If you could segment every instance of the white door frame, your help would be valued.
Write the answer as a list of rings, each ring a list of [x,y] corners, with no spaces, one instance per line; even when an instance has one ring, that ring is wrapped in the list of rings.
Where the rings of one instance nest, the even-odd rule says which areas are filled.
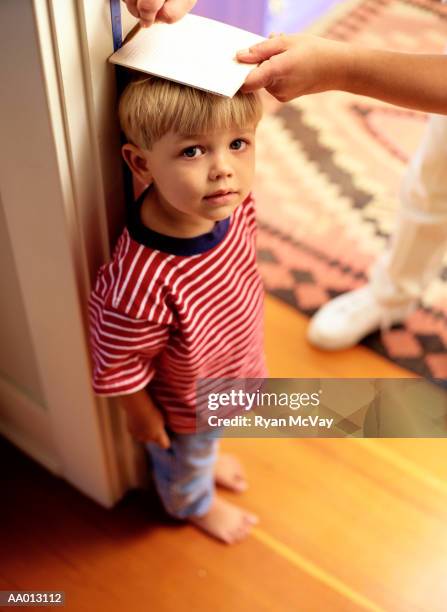
[[[144,459],[126,432],[123,416],[115,401],[97,398],[91,389],[87,333],[87,297],[97,268],[109,256],[109,245],[118,231],[124,208],[121,164],[119,158],[119,133],[115,115],[114,71],[105,61],[113,50],[108,0],[27,0],[34,13],[34,36],[23,30],[27,40],[20,40],[21,29],[15,24],[8,41],[14,52],[14,43],[32,49],[35,57],[29,60],[29,79],[23,69],[5,71],[2,83],[12,93],[0,100],[0,116],[17,119],[3,126],[0,147],[0,175],[5,216],[45,400],[45,408],[26,406],[30,419],[18,416],[18,401],[13,405],[2,429],[12,440],[54,472],[106,507],[113,505],[127,489],[142,482]],[[14,0],[6,0],[1,14],[14,23]]]

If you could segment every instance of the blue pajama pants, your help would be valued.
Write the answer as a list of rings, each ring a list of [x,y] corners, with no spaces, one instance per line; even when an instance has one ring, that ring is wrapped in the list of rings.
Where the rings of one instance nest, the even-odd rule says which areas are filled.
[[[217,456],[218,440],[218,431],[208,431],[203,433],[191,434],[181,434],[169,432],[171,447],[166,450],[151,442],[145,444],[152,460],[155,484],[159,495],[167,512],[175,518],[184,519],[190,516],[199,516],[206,514],[212,502],[214,493],[214,467]]]

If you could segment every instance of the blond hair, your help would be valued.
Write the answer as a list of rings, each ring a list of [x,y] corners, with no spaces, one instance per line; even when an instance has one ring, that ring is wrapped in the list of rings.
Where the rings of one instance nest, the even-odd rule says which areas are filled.
[[[239,92],[232,98],[221,97],[210,93],[152,76],[143,79],[141,75],[129,83],[121,96],[119,106],[119,115],[121,127],[129,142],[143,149],[150,150],[155,142],[170,131],[186,136],[235,127],[242,128],[257,124],[262,114],[262,107],[259,96],[255,93],[243,94]]]

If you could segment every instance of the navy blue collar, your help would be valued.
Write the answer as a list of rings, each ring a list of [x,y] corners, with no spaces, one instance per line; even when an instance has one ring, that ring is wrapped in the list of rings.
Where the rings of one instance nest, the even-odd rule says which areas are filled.
[[[161,234],[143,225],[141,218],[141,208],[144,200],[150,188],[150,185],[139,197],[136,202],[127,207],[127,220],[126,225],[132,239],[139,243],[156,250],[175,255],[184,256],[189,256],[203,253],[217,246],[224,238],[228,231],[230,224],[230,217],[215,223],[214,227],[211,232],[190,238],[180,238]]]

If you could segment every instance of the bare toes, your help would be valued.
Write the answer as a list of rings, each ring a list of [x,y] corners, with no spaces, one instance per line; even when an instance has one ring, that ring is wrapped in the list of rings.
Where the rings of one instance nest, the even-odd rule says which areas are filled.
[[[244,515],[244,520],[247,524],[252,525],[256,525],[259,521],[258,517],[255,515],[251,514],[248,514]]]
[[[217,459],[215,471],[215,480],[217,484],[238,493],[244,492],[248,487],[248,486],[244,471],[239,461],[232,455],[223,452]]]

